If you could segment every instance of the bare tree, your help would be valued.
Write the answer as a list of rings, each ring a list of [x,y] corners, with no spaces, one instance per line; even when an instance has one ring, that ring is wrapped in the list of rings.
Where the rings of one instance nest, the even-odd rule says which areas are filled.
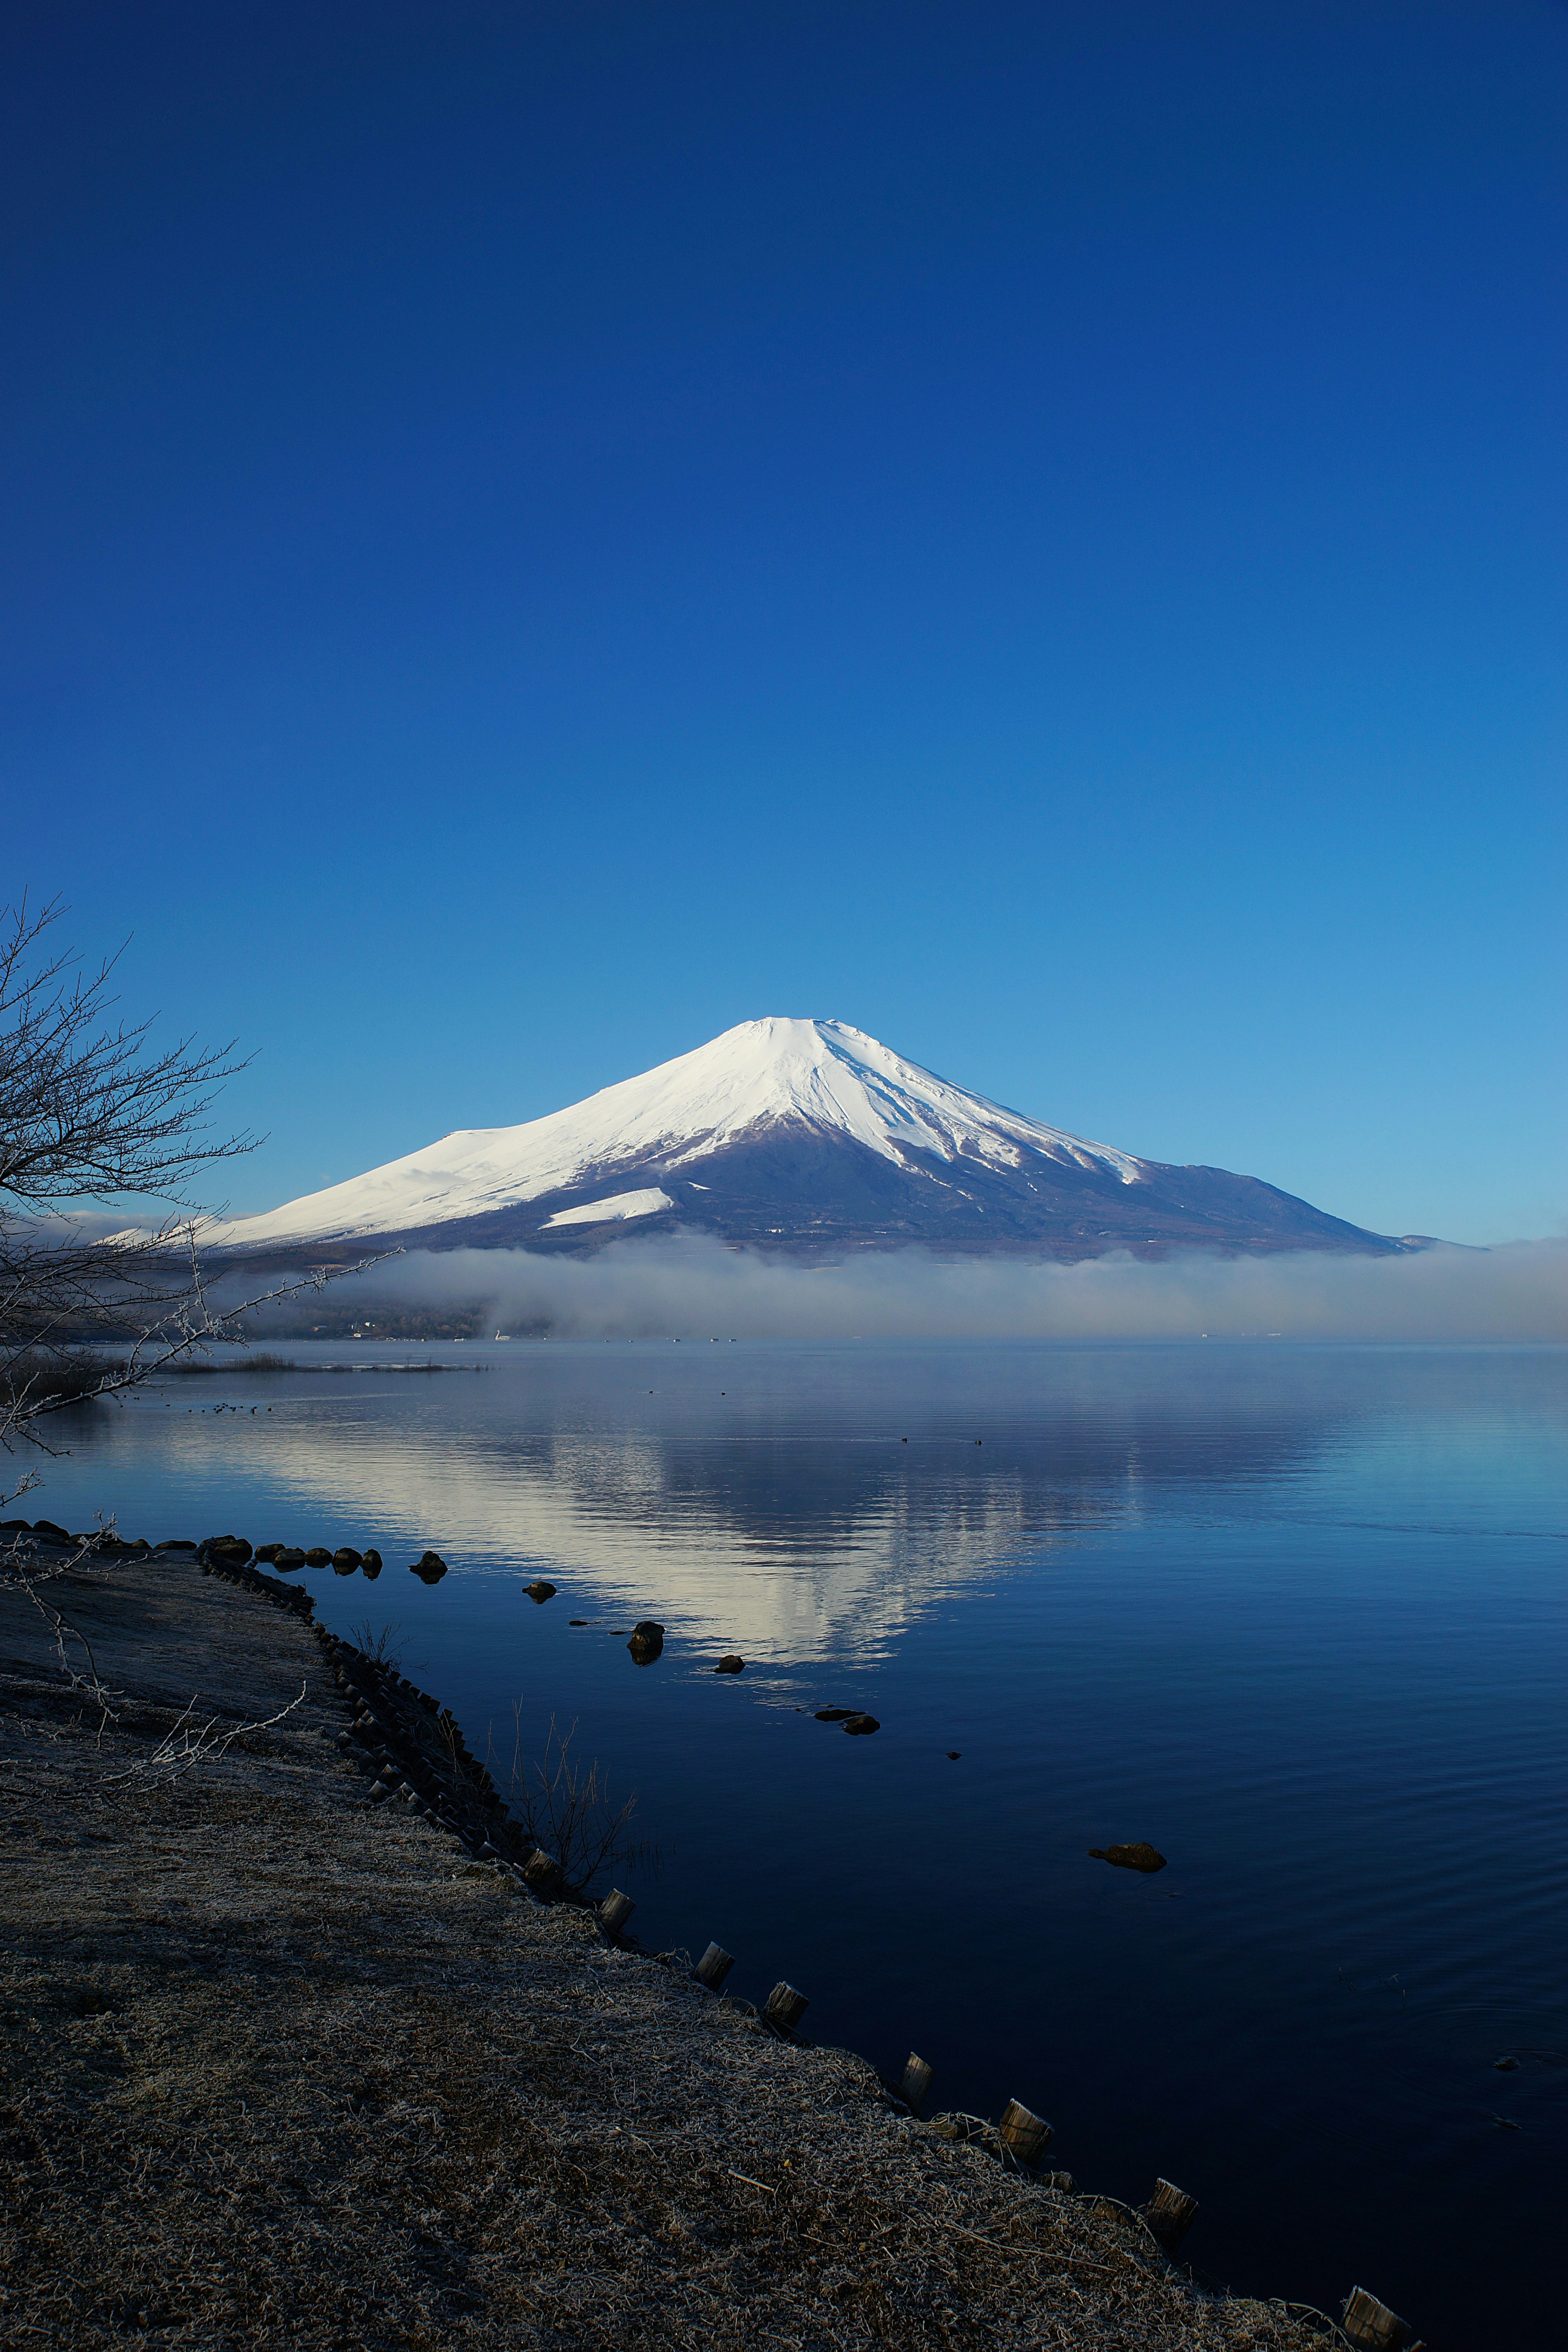
[[[209,1114],[223,1082],[246,1066],[230,1045],[201,1051],[189,1035],[156,1047],[150,1021],[130,1025],[116,1018],[110,986],[119,953],[91,970],[58,938],[58,901],[33,914],[26,902],[0,910],[0,1447],[14,1453],[19,1442],[48,1454],[38,1423],[70,1402],[122,1391],[207,1346],[242,1341],[244,1316],[254,1307],[331,1279],[323,1268],[221,1309],[213,1300],[199,1244],[213,1211],[192,1197],[194,1185],[217,1164],[255,1149],[258,1138],[215,1129]],[[155,1202],[156,1221],[102,1236],[89,1231],[74,1203]],[[22,1471],[0,1502],[12,1500],[40,1482],[36,1469]]]
[[[0,912],[0,1188],[15,1201],[54,1206],[64,1201],[144,1195],[188,1208],[186,1187],[198,1168],[255,1148],[248,1134],[214,1139],[206,1116],[222,1082],[247,1064],[233,1061],[234,1044],[199,1054],[188,1036],[158,1052],[150,1045],[151,1019],[132,1027],[109,1021],[117,1001],[107,992],[122,949],[87,977],[79,957],[49,937],[65,911],[57,900],[30,917],[25,901]]]

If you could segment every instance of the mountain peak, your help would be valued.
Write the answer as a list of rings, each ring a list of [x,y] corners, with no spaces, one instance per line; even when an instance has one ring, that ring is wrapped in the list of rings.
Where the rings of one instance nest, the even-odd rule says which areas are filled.
[[[1137,1181],[1142,1162],[1108,1147],[1085,1141],[957,1087],[892,1052],[868,1033],[835,1019],[768,1016],[738,1024],[693,1052],[590,1099],[590,1104],[629,1112],[641,1141],[657,1142],[659,1122],[674,1146],[671,1170],[691,1156],[704,1156],[750,1129],[774,1122],[793,1122],[820,1133],[843,1135],[888,1159],[916,1150],[943,1160],[974,1153],[1016,1167],[1021,1150],[1113,1170],[1123,1183]]]

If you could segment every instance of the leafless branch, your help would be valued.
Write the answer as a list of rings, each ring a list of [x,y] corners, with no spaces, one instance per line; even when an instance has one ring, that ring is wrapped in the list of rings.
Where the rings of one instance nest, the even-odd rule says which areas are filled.
[[[91,1646],[85,1634],[38,1590],[84,1566],[103,1538],[113,1539],[111,1521],[97,1536],[76,1540],[75,1548],[49,1563],[35,1558],[33,1549],[16,1537],[0,1553],[0,1591],[19,1590],[47,1623],[53,1635],[60,1668],[69,1685],[100,1709],[99,1739],[107,1725],[118,1720],[119,1706],[125,1694],[107,1685],[100,1675]],[[85,1672],[73,1662],[72,1646],[79,1650],[85,1662]]]
[[[401,1251],[374,1253],[347,1267],[318,1267],[221,1307],[215,1301],[195,1219],[131,1244],[93,1244],[94,1259],[83,1266],[73,1262],[86,1251],[38,1247],[0,1267],[0,1332],[9,1306],[11,1326],[29,1326],[26,1339],[0,1338],[0,1449],[22,1438],[47,1455],[53,1451],[35,1424],[70,1404],[113,1397],[141,1385],[211,1347],[246,1344],[245,1318],[253,1312],[365,1270]],[[127,1352],[82,1379],[84,1327],[127,1345]],[[9,1237],[0,1218],[0,1252]],[[7,1272],[16,1275],[8,1297],[5,1286]],[[38,1482],[29,1477],[16,1492]]]
[[[183,1777],[197,1767],[220,1760],[236,1740],[274,1727],[305,1700],[309,1685],[302,1683],[300,1695],[268,1718],[226,1725],[216,1714],[199,1725],[195,1719],[198,1698],[194,1696],[155,1749],[123,1771],[107,1777],[106,1787],[149,1777],[171,1780]]]
[[[152,1197],[187,1206],[184,1189],[195,1170],[255,1148],[249,1134],[213,1139],[206,1118],[221,1083],[247,1064],[233,1059],[233,1044],[199,1053],[187,1036],[157,1052],[150,1045],[151,1019],[130,1026],[110,1020],[116,1002],[108,989],[123,948],[87,976],[78,957],[47,938],[65,911],[58,900],[31,915],[26,898],[0,912],[0,1189],[16,1200],[43,1206],[68,1199]]]

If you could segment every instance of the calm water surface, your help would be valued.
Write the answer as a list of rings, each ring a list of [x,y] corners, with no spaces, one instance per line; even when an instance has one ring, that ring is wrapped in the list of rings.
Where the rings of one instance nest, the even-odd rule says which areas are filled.
[[[645,1942],[737,1952],[731,1989],[755,1999],[784,1975],[812,1996],[807,2029],[896,2070],[912,2046],[936,2067],[935,2103],[993,2114],[1013,2094],[1056,2123],[1055,2159],[1090,2185],[1137,2200],[1163,2172],[1202,2200],[1187,2252],[1212,2279],[1331,2306],[1360,2281],[1450,2347],[1553,2330],[1568,2088],[1564,1594],[1568,1568],[1568,1350],[763,1346],[726,1342],[292,1349],[300,1370],[181,1380],[126,1407],[79,1412],[35,1508],[77,1527],[110,1509],[125,1533],[377,1545],[390,1565],[376,1585],[305,1572],[323,1620],[342,1633],[395,1621],[404,1669],[457,1709],[472,1745],[510,1761],[516,1702],[531,1754],[552,1716],[637,1803],[658,1858],[626,1874]],[[1150,1879],[1088,1860],[1088,1847],[1147,1837],[1171,1860]],[[666,1623],[663,1657],[637,1669],[624,1634],[643,1615]],[[858,1740],[812,1718],[828,1704],[869,1709],[883,1729]],[[452,1564],[434,1590],[405,1572],[428,1544]],[[434,1359],[453,1368],[427,1378],[372,1368]],[[521,1590],[542,1574],[560,1591],[541,1609]],[[747,1658],[743,1677],[712,1674],[726,1650]]]

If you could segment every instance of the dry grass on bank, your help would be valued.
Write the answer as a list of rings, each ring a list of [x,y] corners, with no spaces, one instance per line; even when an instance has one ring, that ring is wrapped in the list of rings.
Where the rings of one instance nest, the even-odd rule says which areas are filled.
[[[4,2220],[0,2241],[0,2337],[19,2347],[1205,2347],[1298,2352],[1323,2338],[1275,2305],[1199,2296],[1120,2209],[1034,2187],[900,2116],[865,2063],[842,2053],[786,2046],[658,1960],[612,1949],[580,1910],[538,1907],[400,1806],[367,1812],[363,1782],[328,1744],[344,1719],[308,1631],[181,1560],[92,1568],[53,1590],[92,1640],[100,1675],[139,1696],[100,1740],[96,1717],[66,1685],[41,1621],[13,1593],[0,1614],[0,1907],[8,1954],[0,1990]],[[145,1768],[195,1690],[206,1715],[258,1723],[297,1697],[300,1705],[192,1770]]]

